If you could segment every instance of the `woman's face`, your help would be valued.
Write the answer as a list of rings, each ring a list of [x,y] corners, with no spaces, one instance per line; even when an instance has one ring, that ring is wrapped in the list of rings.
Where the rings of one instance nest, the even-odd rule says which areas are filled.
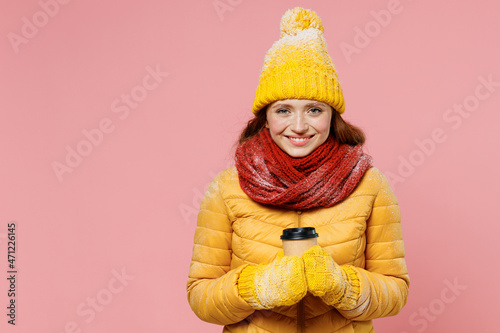
[[[266,127],[269,128],[271,136],[274,141],[284,152],[293,157],[303,157],[308,155],[326,141],[329,135],[333,110],[331,106],[319,101],[302,99],[287,99],[274,102],[268,106],[266,113]]]

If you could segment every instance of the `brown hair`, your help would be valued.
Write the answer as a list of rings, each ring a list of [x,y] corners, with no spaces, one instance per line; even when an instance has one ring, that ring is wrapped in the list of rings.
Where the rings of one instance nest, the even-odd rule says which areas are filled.
[[[333,108],[330,135],[341,144],[348,144],[352,146],[359,145],[363,145],[365,142],[365,134],[361,129],[343,120],[339,113]],[[259,134],[261,130],[265,127],[266,121],[266,108],[263,108],[248,122],[246,127],[242,132],[239,139],[240,144]]]

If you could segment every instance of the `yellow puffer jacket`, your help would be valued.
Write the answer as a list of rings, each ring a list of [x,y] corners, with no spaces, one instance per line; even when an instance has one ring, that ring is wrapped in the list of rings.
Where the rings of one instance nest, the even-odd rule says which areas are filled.
[[[232,167],[219,174],[210,184],[202,201],[194,241],[193,255],[187,285],[188,300],[192,309],[198,317],[205,321],[225,326],[223,332],[305,332],[309,333],[344,332],[374,332],[371,320],[397,314],[407,301],[409,281],[405,260],[398,203],[385,177],[375,168],[369,169],[353,192],[345,199],[333,207],[302,211],[297,211],[273,208],[259,204],[248,197],[240,187],[236,169]],[[271,262],[282,248],[280,238],[283,228],[314,227],[319,234],[318,245],[327,250],[339,265],[346,264],[355,266],[360,276],[361,292],[358,304],[352,310],[338,310],[324,303],[320,298],[309,294],[298,304],[269,310],[254,310],[238,293],[237,283],[240,272],[248,265]]]

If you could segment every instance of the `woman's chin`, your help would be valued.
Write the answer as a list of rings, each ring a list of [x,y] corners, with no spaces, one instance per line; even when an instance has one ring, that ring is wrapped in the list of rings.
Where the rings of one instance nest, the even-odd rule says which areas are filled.
[[[282,147],[282,150],[290,156],[294,158],[299,158],[304,157],[310,154],[313,150],[311,147],[286,147],[284,150]]]

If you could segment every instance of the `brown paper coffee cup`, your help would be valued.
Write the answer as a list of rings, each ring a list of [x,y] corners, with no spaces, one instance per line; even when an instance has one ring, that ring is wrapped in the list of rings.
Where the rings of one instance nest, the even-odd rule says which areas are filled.
[[[292,228],[283,230],[283,233],[280,238],[282,239],[284,255],[287,256],[301,256],[303,252],[304,252],[311,247],[317,245],[317,238],[319,235],[315,232],[315,228],[309,227],[304,228]]]

